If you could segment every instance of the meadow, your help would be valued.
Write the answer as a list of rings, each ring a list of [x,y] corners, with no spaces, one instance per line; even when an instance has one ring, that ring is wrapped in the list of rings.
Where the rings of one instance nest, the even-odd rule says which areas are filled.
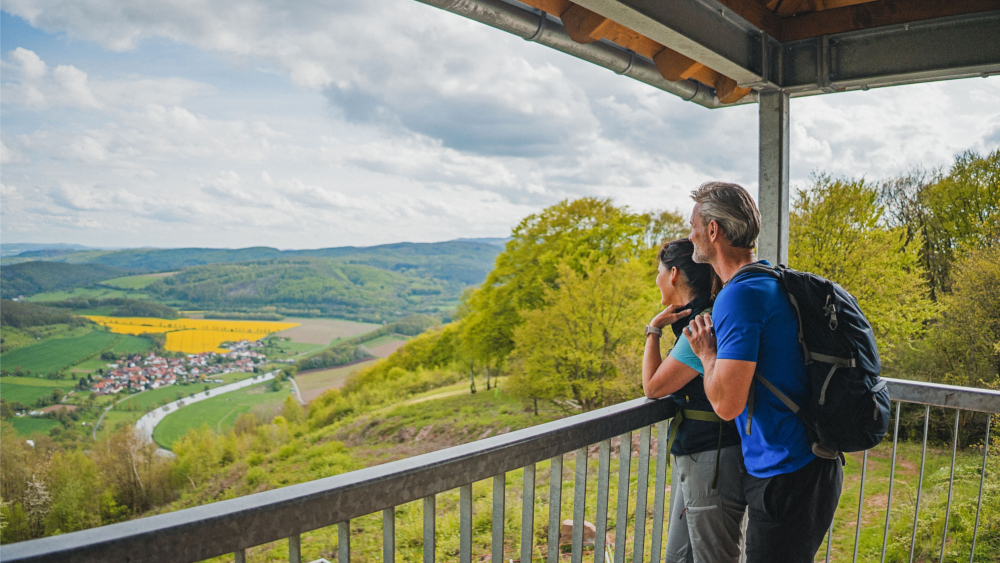
[[[69,392],[74,386],[74,381],[55,380],[32,377],[24,377],[11,376],[7,377],[0,377],[0,395],[5,400],[11,402],[18,402],[30,406],[39,398],[52,395],[52,390],[58,388]]]
[[[302,400],[308,403],[327,389],[342,387],[350,375],[375,363],[376,360],[369,360],[350,365],[327,369],[303,372],[296,375],[295,380],[302,396]]]
[[[118,335],[102,330],[93,330],[84,335],[71,337],[46,339],[32,345],[20,347],[0,356],[0,361],[6,370],[13,371],[18,367],[37,373],[50,373],[71,366],[114,345],[118,339]]]
[[[24,416],[26,417],[15,417],[8,419],[20,435],[29,437],[33,434],[37,433],[47,435],[52,428],[61,426],[59,422],[53,419],[32,417]]]
[[[266,413],[266,418],[271,418],[290,394],[291,384],[283,384],[279,391],[272,391],[271,382],[267,382],[217,396],[182,408],[162,420],[154,430],[154,442],[169,450],[175,441],[185,435],[189,430],[199,428],[205,425],[220,433],[232,428],[238,415],[257,410]]]
[[[321,318],[289,318],[285,321],[297,323],[298,326],[279,332],[276,336],[291,338],[292,341],[326,346],[339,339],[344,339],[380,328],[381,325],[337,319]]]
[[[122,289],[131,290],[140,290],[157,281],[163,278],[176,274],[178,272],[166,272],[168,273],[136,275],[120,277],[107,280],[100,282],[103,286],[110,286]]]
[[[222,383],[211,382],[186,385],[180,384],[165,386],[139,393],[117,404],[114,410],[125,411],[137,411],[142,414],[162,405],[191,395],[206,390],[254,376],[252,373],[236,373],[209,375],[210,380],[221,379]]]
[[[36,294],[26,298],[24,301],[40,303],[44,302],[63,301],[74,298],[140,298],[145,297],[145,294],[116,289],[99,287],[101,288],[75,288],[71,290],[45,292]]]
[[[256,321],[238,321],[195,319],[180,319],[170,320],[154,318],[126,317],[88,316],[87,318],[106,327],[113,332],[122,334],[167,333],[164,349],[192,354],[210,351],[222,353],[227,352],[219,346],[225,341],[257,340],[275,332],[295,327],[297,323],[291,323]]]

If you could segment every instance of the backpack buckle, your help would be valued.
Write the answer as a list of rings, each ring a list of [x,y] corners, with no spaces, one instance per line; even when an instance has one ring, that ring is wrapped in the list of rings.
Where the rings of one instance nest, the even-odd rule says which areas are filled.
[[[830,330],[836,330],[838,323],[836,312],[837,308],[835,303],[829,302],[835,297],[831,294],[828,294],[825,305],[823,308],[825,315],[830,317],[829,326]]]

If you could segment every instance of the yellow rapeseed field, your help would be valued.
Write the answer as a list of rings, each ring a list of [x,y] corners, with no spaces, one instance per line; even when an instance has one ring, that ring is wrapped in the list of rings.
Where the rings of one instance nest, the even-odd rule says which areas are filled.
[[[92,321],[107,327],[113,332],[123,334],[166,333],[165,349],[192,354],[209,351],[226,352],[220,346],[224,341],[257,340],[275,332],[298,326],[298,323],[290,323],[255,321],[237,321],[201,319],[181,319],[171,320],[152,318],[127,317],[86,316]]]

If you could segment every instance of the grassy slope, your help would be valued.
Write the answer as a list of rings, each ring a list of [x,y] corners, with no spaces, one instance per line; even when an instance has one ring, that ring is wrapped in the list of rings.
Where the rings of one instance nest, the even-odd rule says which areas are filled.
[[[71,380],[54,380],[32,377],[12,377],[0,377],[0,395],[4,400],[19,402],[29,406],[33,404],[38,398],[51,395],[52,389],[59,388],[66,392],[73,389],[75,382]]]
[[[135,276],[127,276],[106,280],[101,282],[102,285],[111,286],[123,289],[132,290],[140,290],[164,277],[164,275],[137,275]]]
[[[146,294],[102,287],[100,288],[76,288],[69,290],[63,290],[40,293],[24,299],[29,302],[45,302],[62,301],[76,297],[97,298],[121,298],[126,297],[136,299],[145,298]]]
[[[44,418],[26,417],[14,417],[9,420],[20,435],[28,437],[37,433],[48,435],[49,429],[60,426],[60,423],[55,420]]]
[[[279,407],[290,393],[291,385],[285,383],[280,391],[272,391],[270,381],[228,393],[187,406],[168,416],[158,424],[154,432],[154,440],[163,447],[168,448],[191,429],[207,425],[220,433],[232,427],[238,415],[256,409],[266,409],[270,411]]]
[[[0,356],[0,361],[7,369],[12,370],[18,366],[36,373],[46,373],[70,366],[93,354],[111,346],[116,342],[118,335],[100,330],[94,330],[85,335],[65,338],[51,338],[30,346],[21,347]]]

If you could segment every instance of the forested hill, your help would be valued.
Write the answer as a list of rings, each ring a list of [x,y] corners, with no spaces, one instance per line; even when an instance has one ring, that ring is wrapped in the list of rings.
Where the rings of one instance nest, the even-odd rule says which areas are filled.
[[[37,293],[62,290],[91,284],[103,280],[129,274],[127,269],[98,264],[73,264],[54,262],[35,261],[0,267],[0,293],[5,300],[22,295],[31,295]]]
[[[173,303],[182,303],[191,308],[234,310],[253,310],[265,307],[275,307],[278,313],[321,315],[370,320],[381,320],[409,312],[435,313],[452,307],[467,284],[461,281],[451,281],[430,275],[421,275],[423,265],[407,263],[404,269],[397,263],[388,263],[400,272],[333,258],[299,258],[198,266],[189,268],[173,276],[163,278],[146,287],[145,291],[156,300]],[[429,269],[437,267],[448,268],[446,263],[432,263]]]
[[[83,251],[33,252],[30,259],[56,262],[100,264],[142,272],[175,271],[194,266],[304,257],[337,258],[348,263],[363,264],[390,270],[419,270],[420,274],[470,284],[479,283],[492,268],[494,260],[504,247],[487,238],[474,241],[451,241],[435,243],[398,243],[366,247],[339,247],[309,250],[280,250],[269,247],[255,247],[239,249],[185,248],[175,249],[133,249],[109,251]],[[27,255],[5,257],[4,264],[23,262]]]

